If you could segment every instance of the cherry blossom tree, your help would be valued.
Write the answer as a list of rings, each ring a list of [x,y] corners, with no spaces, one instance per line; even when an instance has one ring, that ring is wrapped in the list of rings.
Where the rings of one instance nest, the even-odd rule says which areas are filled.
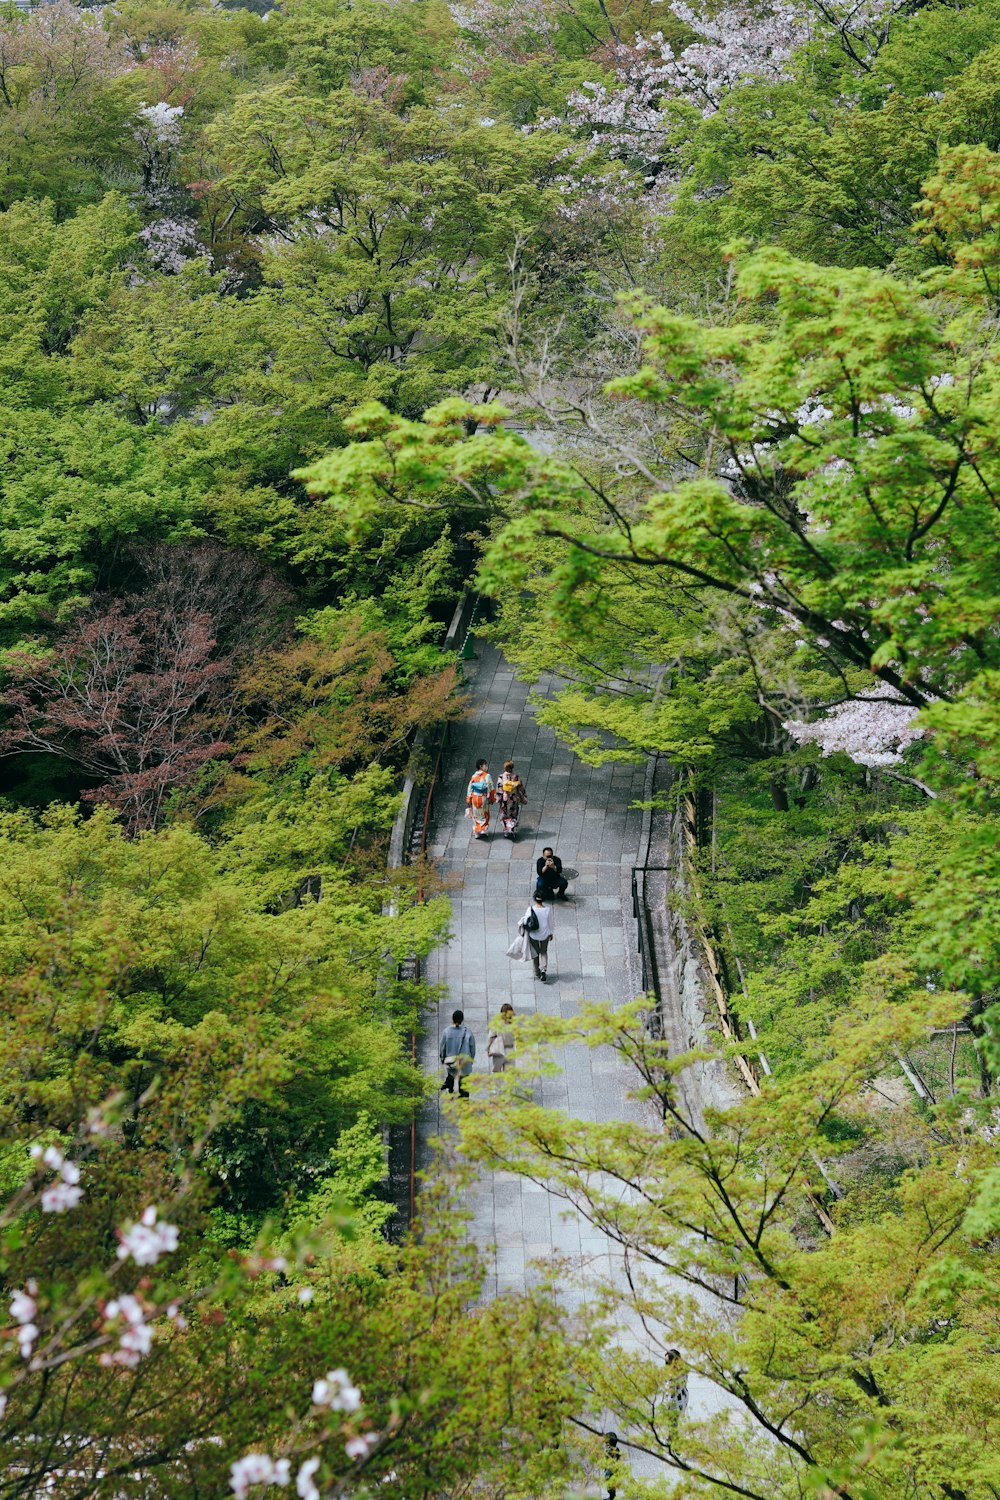
[[[32,101],[58,105],[67,104],[72,96],[82,97],[91,86],[111,80],[131,71],[135,65],[125,46],[104,27],[98,14],[73,5],[69,0],[56,0],[50,4],[40,5],[0,26],[0,111],[17,109]]]
[[[140,153],[143,199],[151,207],[163,206],[170,193],[175,173],[177,155],[180,147],[183,118],[183,107],[160,102],[152,105],[142,103],[138,110],[134,134]]]
[[[678,0],[667,7],[695,38],[678,48],[660,31],[636,34],[629,40],[615,31],[591,55],[612,81],[592,80],[570,94],[564,118],[543,123],[564,124],[588,135],[593,146],[634,163],[648,174],[660,172],[666,139],[663,105],[673,99],[695,107],[704,117],[715,113],[728,93],[748,79],[778,81],[788,78],[790,62],[797,49],[815,37],[830,34],[857,65],[867,70],[874,54],[888,38],[892,18],[907,8],[907,0],[863,0],[859,3],[828,3],[824,0],[775,0],[772,4],[736,3],[707,11]],[[461,22],[479,35],[496,36],[525,12],[501,7],[492,0],[485,0]],[[549,4],[548,32],[558,29],[558,6]],[[533,19],[531,25],[540,34],[541,23]]]
[[[906,749],[922,737],[922,729],[915,723],[917,712],[913,705],[884,697],[872,698],[860,697],[825,711],[822,717],[812,721],[788,720],[783,726],[799,745],[817,744],[825,756],[838,752],[845,753],[858,764],[873,768],[884,768],[902,763]]]
[[[560,10],[565,16],[567,8],[556,0],[526,0],[525,4],[514,6],[493,0],[466,0],[449,6],[455,23],[474,38],[477,48],[487,56],[514,58],[524,55],[524,51],[545,48],[559,28]]]
[[[193,221],[169,216],[163,216],[154,220],[141,231],[139,237],[146,247],[150,261],[156,269],[166,273],[177,273],[182,269],[186,261],[199,251],[197,233]]]
[[[25,1396],[36,1417],[50,1381],[64,1383],[69,1370],[86,1379],[86,1367],[126,1373],[141,1382],[141,1367],[149,1366],[149,1382],[162,1383],[162,1374],[154,1371],[174,1336],[183,1336],[198,1305],[218,1293],[218,1286],[172,1291],[159,1270],[155,1284],[147,1272],[179,1250],[179,1230],[150,1203],[137,1222],[119,1226],[117,1257],[105,1264],[95,1261],[76,1285],[31,1275],[8,1292],[11,1338],[0,1355],[0,1418],[19,1462],[4,1471],[3,1479],[22,1478],[9,1493],[28,1494],[40,1482],[49,1493],[65,1477],[77,1482],[81,1494],[95,1493],[101,1480],[144,1460],[125,1429],[104,1444],[100,1470],[88,1475],[87,1436],[69,1434],[55,1448],[39,1439],[36,1445],[16,1415]],[[320,1496],[314,1479],[323,1462],[322,1449],[333,1441],[350,1469],[368,1459],[383,1437],[371,1427],[359,1389],[340,1367],[313,1381],[311,1402],[290,1429],[285,1457],[253,1450],[229,1463],[229,1488],[237,1497],[246,1497],[255,1486],[288,1485],[296,1452],[308,1447],[321,1449],[298,1463],[296,1478],[298,1496]],[[72,1215],[84,1197],[80,1166],[55,1146],[36,1143],[30,1147],[27,1178],[0,1208],[0,1256],[7,1258],[20,1241],[15,1226],[34,1210],[42,1215]],[[110,1116],[97,1108],[80,1130],[80,1147],[85,1162],[112,1133]],[[285,1256],[242,1256],[238,1276],[246,1288],[263,1272],[283,1274],[289,1268]],[[174,1454],[169,1447],[158,1459],[183,1472],[183,1440]],[[118,1285],[129,1261],[143,1272],[127,1291]]]

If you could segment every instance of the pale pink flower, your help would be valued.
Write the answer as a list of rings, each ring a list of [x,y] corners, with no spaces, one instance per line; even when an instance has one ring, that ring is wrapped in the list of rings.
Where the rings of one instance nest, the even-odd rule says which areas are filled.
[[[318,1406],[324,1406],[334,1411],[355,1412],[360,1408],[362,1401],[360,1391],[351,1382],[346,1370],[338,1369],[327,1373],[326,1378],[315,1381],[312,1390],[312,1402]]]
[[[125,1261],[130,1255],[138,1266],[154,1265],[163,1254],[171,1253],[178,1248],[178,1230],[175,1226],[164,1221],[158,1221],[158,1209],[150,1204],[144,1211],[138,1224],[129,1224],[118,1231],[120,1243],[117,1252],[118,1258]]]
[[[120,1318],[126,1325],[119,1337],[119,1348],[112,1352],[106,1351],[98,1358],[101,1364],[107,1366],[116,1364],[134,1368],[144,1356],[150,1352],[152,1345],[152,1331],[146,1320],[145,1310],[138,1298],[131,1294],[126,1294],[108,1303],[105,1309],[106,1320],[113,1321]]]
[[[798,744],[817,743],[824,757],[838,751],[847,754],[855,763],[873,768],[886,767],[902,762],[905,750],[924,733],[914,722],[918,709],[904,702],[859,698],[827,710],[822,718],[808,723],[800,720],[788,720],[783,726]]]
[[[188,1321],[181,1311],[178,1303],[174,1302],[167,1306],[165,1310],[165,1315],[169,1320],[173,1321],[178,1330],[183,1331],[189,1326]]]
[[[37,1283],[32,1279],[28,1279],[24,1289],[15,1290],[10,1301],[10,1315],[18,1325],[17,1336],[21,1358],[29,1359],[38,1335],[38,1328],[34,1320],[37,1314]]]
[[[321,1460],[315,1456],[303,1462],[298,1472],[296,1480],[296,1491],[301,1500],[320,1500],[320,1493],[314,1482],[313,1477],[319,1468]]]
[[[290,1461],[286,1459],[273,1460],[269,1455],[261,1453],[251,1453],[231,1464],[230,1479],[230,1487],[239,1500],[245,1500],[250,1488],[256,1485],[288,1485],[290,1478]]]
[[[82,1198],[82,1189],[62,1181],[50,1185],[41,1193],[40,1204],[43,1212],[54,1213],[63,1213],[75,1207]]]

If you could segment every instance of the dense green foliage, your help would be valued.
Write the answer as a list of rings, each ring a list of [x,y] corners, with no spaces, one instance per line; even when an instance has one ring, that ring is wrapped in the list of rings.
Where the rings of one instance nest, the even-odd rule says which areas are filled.
[[[1000,220],[1000,6],[993,0],[685,6],[614,0],[482,0],[451,10],[437,0],[286,0],[272,11],[179,0],[82,10],[63,1],[0,14],[0,648],[2,656],[0,1259],[12,1321],[0,1378],[4,1494],[213,1496],[296,1481],[298,1494],[563,1496],[597,1458],[604,1414],[665,1463],[657,1495],[996,1500],[999,959],[997,779]],[[476,1257],[454,1245],[455,1205],[428,1188],[422,1243],[393,1248],[383,1142],[425,1095],[409,1042],[427,998],[397,967],[446,938],[448,909],[384,870],[411,735],[461,708],[455,664],[435,644],[470,559],[496,605],[494,633],[522,674],[563,678],[538,713],[586,759],[660,757],[699,810],[699,843],[678,913],[711,933],[762,1091],[725,1117],[693,1119],[672,1082],[680,1067],[626,1010],[539,1024],[536,1040],[608,1044],[639,1064],[647,1099],[669,1128],[581,1127],[508,1091],[467,1113],[470,1158],[551,1180],[627,1246],[651,1278],[603,1289],[605,1318],[570,1324],[546,1289],[479,1307]],[[663,1425],[663,1368],[625,1354],[609,1329],[640,1317],[742,1414]],[[295,1462],[240,1489],[231,1466],[250,1450]],[[350,1370],[363,1406],[313,1390],[326,1368]],[[151,1259],[134,1252],[142,1213],[165,1242]]]

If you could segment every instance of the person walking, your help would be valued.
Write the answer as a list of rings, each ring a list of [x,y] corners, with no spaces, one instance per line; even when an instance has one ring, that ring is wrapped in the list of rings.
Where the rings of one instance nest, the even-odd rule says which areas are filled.
[[[514,1019],[514,1011],[510,1002],[505,1002],[501,1007],[498,1024],[489,1032],[487,1054],[491,1062],[491,1072],[500,1073],[512,1064],[515,1040],[511,1025]]]
[[[676,1349],[669,1349],[665,1356],[666,1391],[664,1397],[664,1407],[670,1419],[675,1425],[688,1406],[688,1391],[687,1374],[680,1351]]]
[[[476,1044],[474,1035],[465,1024],[463,1011],[459,1009],[453,1012],[451,1026],[442,1034],[439,1051],[440,1060],[446,1069],[446,1075],[440,1090],[454,1094],[457,1079],[459,1097],[468,1098],[468,1093],[462,1086],[464,1077],[472,1070],[476,1053]]]
[[[621,1454],[616,1433],[612,1431],[606,1435],[605,1444],[605,1460],[608,1465],[604,1471],[604,1478],[608,1485],[607,1500],[615,1500],[617,1490],[614,1483],[621,1458]]]
[[[467,815],[473,818],[473,837],[477,839],[486,839],[490,820],[490,806],[495,800],[495,794],[493,778],[489,773],[487,760],[480,759],[468,785],[466,801],[467,807]]]
[[[516,834],[521,807],[527,803],[526,789],[511,760],[504,762],[503,771],[497,782],[496,793],[499,816],[504,830],[504,837],[513,840]]]
[[[519,925],[519,929],[527,938],[535,979],[545,982],[548,964],[548,946],[554,935],[553,913],[551,909],[545,902],[544,897],[536,891]]]
[[[541,892],[546,899],[565,898],[568,884],[562,872],[563,868],[561,860],[550,846],[546,846],[536,861],[536,892]]]

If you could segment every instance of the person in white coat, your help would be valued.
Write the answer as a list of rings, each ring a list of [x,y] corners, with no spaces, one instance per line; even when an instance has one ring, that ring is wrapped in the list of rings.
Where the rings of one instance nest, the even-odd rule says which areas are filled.
[[[548,946],[554,935],[553,911],[541,894],[535,893],[519,925],[519,930],[527,937],[535,978],[545,983],[548,964]]]

